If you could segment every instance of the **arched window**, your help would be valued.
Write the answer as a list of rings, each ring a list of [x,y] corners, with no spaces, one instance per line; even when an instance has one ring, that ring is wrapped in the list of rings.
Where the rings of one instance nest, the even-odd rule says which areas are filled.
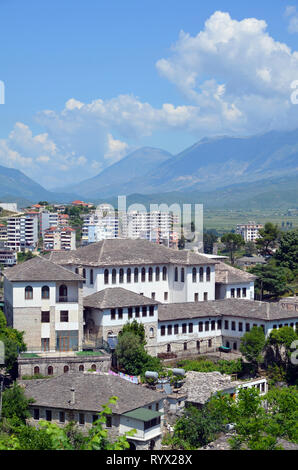
[[[91,370],[96,371],[96,364],[92,364],[91,369]]]
[[[174,277],[175,282],[178,282],[178,269],[179,268],[175,267],[175,279]]]
[[[40,368],[37,366],[35,366],[34,369],[34,375],[36,375],[40,373]]]
[[[69,371],[69,366],[65,365],[63,371],[65,372],[63,373],[68,373]]]
[[[210,271],[211,273],[210,267],[207,267],[206,272],[206,281],[209,282],[210,280]]]
[[[90,269],[90,283],[92,286],[94,282],[94,278],[93,269]]]
[[[181,282],[184,282],[185,280],[185,273],[184,268],[181,268]]]
[[[194,267],[192,271],[192,282],[195,283],[197,282],[197,271],[195,267]]]
[[[33,299],[33,288],[31,286],[27,286],[25,289],[25,299],[28,300]]]
[[[156,267],[155,275],[156,279],[156,281],[159,281],[160,277],[160,268],[158,267]]]
[[[149,337],[152,338],[154,337],[154,329],[152,328],[150,328],[149,333]]]
[[[127,270],[127,283],[131,283],[131,270],[129,267]]]
[[[138,277],[139,275],[138,268],[135,268],[134,271],[134,282],[137,283],[138,283]]]
[[[77,268],[75,268],[75,273],[78,274],[79,274],[79,269]]]
[[[112,272],[112,284],[116,284],[116,269],[113,269]]]
[[[199,271],[200,282],[203,282],[204,278],[203,280],[204,276],[204,271],[202,267],[201,267]]]
[[[163,281],[166,281],[167,279],[167,268],[165,267],[163,267]]]
[[[59,300],[60,302],[67,301],[67,286],[65,285],[60,285],[59,290]]]
[[[82,273],[82,275],[84,279],[83,283],[87,282],[86,281],[86,270],[87,269],[83,268]]]
[[[171,352],[171,345],[169,344],[167,344],[167,352]]]
[[[151,266],[148,271],[148,276],[149,282],[152,282],[153,280],[153,270]]]
[[[141,271],[141,282],[145,282],[146,278],[146,271],[144,267],[143,267]]]
[[[79,368],[79,370],[80,372],[84,371],[84,365],[80,365]]]
[[[106,269],[104,271],[104,284],[109,284],[109,271],[110,270]]]
[[[50,366],[48,368],[48,375],[53,375],[53,368],[54,367]]]
[[[119,283],[123,283],[124,281],[124,270],[121,268],[119,271]]]
[[[42,289],[42,299],[49,299],[49,293],[50,291],[48,286],[43,286]]]

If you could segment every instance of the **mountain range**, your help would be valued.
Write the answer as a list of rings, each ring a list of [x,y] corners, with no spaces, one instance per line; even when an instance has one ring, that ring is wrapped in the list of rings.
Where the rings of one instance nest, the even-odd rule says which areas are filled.
[[[73,186],[65,187],[59,192],[48,191],[18,170],[0,167],[0,200],[22,197],[30,201],[42,200],[68,202],[77,198],[97,203],[121,195],[133,195],[139,200],[155,199],[163,195],[162,203],[175,199],[176,202],[193,198],[198,202],[206,203],[211,207],[277,207],[297,207],[298,159],[298,129],[290,131],[275,131],[249,137],[233,137],[225,136],[203,139],[177,155],[173,155],[161,149],[146,147],[138,149],[107,168],[97,175]]]

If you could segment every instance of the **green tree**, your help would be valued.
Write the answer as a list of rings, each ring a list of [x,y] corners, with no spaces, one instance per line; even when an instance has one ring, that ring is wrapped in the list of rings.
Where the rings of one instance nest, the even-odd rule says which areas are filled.
[[[262,353],[265,347],[266,341],[264,332],[262,328],[254,326],[250,331],[245,333],[241,339],[240,351],[247,360],[249,362],[253,365],[256,371],[258,371],[259,365],[262,360]]]
[[[124,326],[122,330],[120,332],[118,337],[125,333],[130,332],[134,333],[135,335],[139,337],[141,344],[145,345],[146,344],[145,335],[145,329],[143,324],[141,323],[139,323],[135,320],[131,321],[133,322],[127,322]]]
[[[291,346],[294,341],[298,339],[298,336],[296,332],[293,328],[288,326],[284,326],[284,327],[277,329],[272,330],[267,341],[267,346],[272,347],[275,353],[274,361],[280,363],[284,363],[285,367],[289,366],[291,354]]]
[[[146,353],[142,343],[140,337],[131,331],[127,331],[118,337],[118,343],[115,352],[117,359],[118,366],[123,369],[127,373],[133,375],[139,375],[142,371],[144,365],[146,361]]]
[[[278,225],[274,225],[272,222],[267,222],[264,227],[264,228],[259,230],[259,236],[256,241],[256,246],[259,251],[261,255],[265,256],[272,255],[272,250],[277,247],[277,243],[281,234],[280,229],[279,231]]]
[[[33,400],[29,399],[25,396],[23,388],[15,382],[14,382],[12,386],[4,390],[3,394],[2,411],[2,417],[5,418],[15,425],[24,424],[27,418],[31,417],[28,408],[29,404],[33,402]]]
[[[289,284],[292,278],[292,273],[287,268],[277,267],[271,262],[267,263],[269,264],[261,265],[259,264],[249,269],[249,272],[258,276],[255,282],[256,294],[259,294],[261,300],[263,299],[265,291],[269,293],[271,296],[276,297],[280,296],[288,292],[289,288]]]
[[[211,231],[208,231],[203,233],[203,239],[204,249],[204,253],[211,254],[213,253],[213,244],[217,242],[218,237],[215,233]]]
[[[235,253],[245,244],[244,240],[241,235],[233,233],[226,233],[228,234],[224,234],[221,238],[221,242],[225,245],[226,250],[229,252],[230,260],[231,264],[233,265],[235,261]]]
[[[245,251],[245,255],[250,257],[257,253],[257,251],[255,243],[251,241],[245,243],[244,250]]]
[[[298,273],[298,229],[294,229],[296,230],[285,232],[280,238],[279,247],[274,256],[277,261],[278,265],[289,269],[294,272],[297,277]]]
[[[214,439],[219,432],[223,431],[223,415],[219,413],[217,408],[213,408],[206,405],[200,410],[194,406],[190,406],[185,409],[182,417],[177,420],[174,428],[174,432],[170,441],[171,447],[187,450],[193,450],[203,446]]]
[[[24,342],[23,337],[24,333],[12,328],[5,326],[7,325],[6,320],[4,314],[0,309],[0,340],[3,341],[5,348],[5,366],[8,371],[11,371],[17,359],[19,353],[26,350],[26,345]]]

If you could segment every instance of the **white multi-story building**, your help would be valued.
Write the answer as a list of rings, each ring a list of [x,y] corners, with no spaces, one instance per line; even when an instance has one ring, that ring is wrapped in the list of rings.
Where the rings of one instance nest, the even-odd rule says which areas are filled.
[[[246,242],[251,242],[249,241],[255,242],[259,236],[259,230],[263,228],[264,226],[260,224],[256,224],[255,222],[248,222],[248,224],[238,224],[236,228],[236,233],[241,235],[245,241]]]
[[[104,213],[105,214],[96,212],[88,215],[84,219],[84,224],[82,228],[82,244],[85,245],[91,243],[98,242],[102,240],[114,238],[118,238],[119,223],[118,218],[114,214]]]
[[[29,351],[61,351],[80,350],[83,337],[82,284],[82,278],[76,274],[43,258],[38,256],[4,271],[4,309],[8,325],[25,333],[24,339]]]
[[[42,237],[44,237],[44,232],[50,228],[59,226],[59,219],[58,214],[59,213],[55,212],[44,211],[40,213],[40,232]]]
[[[206,256],[189,251],[177,251],[145,240],[113,239],[91,244],[74,251],[51,251],[49,259],[35,258],[5,271],[4,291],[5,311],[9,324],[25,332],[28,349],[36,348],[41,344],[51,349],[64,347],[67,351],[67,344],[80,344],[71,339],[78,335],[92,341],[106,340],[117,335],[127,321],[135,320],[144,324],[148,351],[153,355],[173,352],[178,355],[199,352],[211,352],[223,345],[237,351],[243,334],[254,326],[261,326],[267,337],[272,330],[283,326],[298,327],[297,310],[293,307],[286,309],[281,305],[253,301],[253,282],[254,276]],[[52,326],[42,326],[49,320],[39,321],[45,311],[44,319],[51,315]],[[79,287],[81,279],[83,288]]]
[[[27,213],[27,214],[17,217],[12,217],[7,220],[7,247],[8,247],[15,251],[24,251],[28,250],[32,251],[36,248],[38,241],[38,213],[35,215]]]
[[[44,231],[43,238],[43,246],[44,250],[76,250],[76,231],[69,227],[56,227],[54,226]]]

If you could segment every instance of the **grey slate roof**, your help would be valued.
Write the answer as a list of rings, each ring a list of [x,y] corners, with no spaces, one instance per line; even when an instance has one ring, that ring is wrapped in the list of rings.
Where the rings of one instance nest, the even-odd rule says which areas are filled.
[[[40,379],[20,382],[25,388],[25,393],[27,397],[31,397],[35,399],[34,406],[73,410],[96,412],[102,411],[102,405],[106,404],[112,396],[118,397],[117,403],[111,406],[114,414],[122,414],[150,404],[160,400],[165,397],[162,393],[154,391],[140,385],[133,384],[122,378],[110,375],[100,375],[93,373],[69,373],[48,379]],[[71,388],[75,388],[75,403],[71,405]]]
[[[158,318],[160,322],[182,319],[189,319],[210,317],[233,316],[242,318],[263,320],[267,321],[291,318],[297,318],[297,312],[283,309],[280,304],[240,299],[225,299],[221,300],[201,302],[191,302],[168,304],[161,304],[158,308]]]
[[[135,306],[156,305],[160,303],[155,300],[146,297],[123,288],[117,287],[112,288],[107,288],[95,293],[88,296],[84,297],[83,302],[84,307],[90,307],[102,309]]]
[[[37,255],[36,257],[10,268],[4,270],[4,274],[6,278],[10,281],[72,281],[83,281],[83,278],[67,269]]]
[[[132,265],[155,264],[161,265],[164,264],[201,265],[212,265],[217,263],[217,262],[202,255],[188,251],[179,251],[141,239],[107,239],[78,249],[66,252],[56,252],[52,251],[49,256],[50,260],[58,264],[67,265],[104,266]]]
[[[215,282],[225,284],[238,284],[252,282],[258,277],[254,275],[240,269],[231,266],[222,262],[218,262],[218,263],[215,267]]]
[[[193,403],[201,404],[205,404],[209,400],[211,396],[217,392],[234,386],[238,384],[238,382],[232,382],[230,375],[221,374],[221,373],[217,371],[205,373],[201,372],[190,371],[186,373],[183,385],[180,390],[182,394],[185,393],[187,394],[187,401]]]

